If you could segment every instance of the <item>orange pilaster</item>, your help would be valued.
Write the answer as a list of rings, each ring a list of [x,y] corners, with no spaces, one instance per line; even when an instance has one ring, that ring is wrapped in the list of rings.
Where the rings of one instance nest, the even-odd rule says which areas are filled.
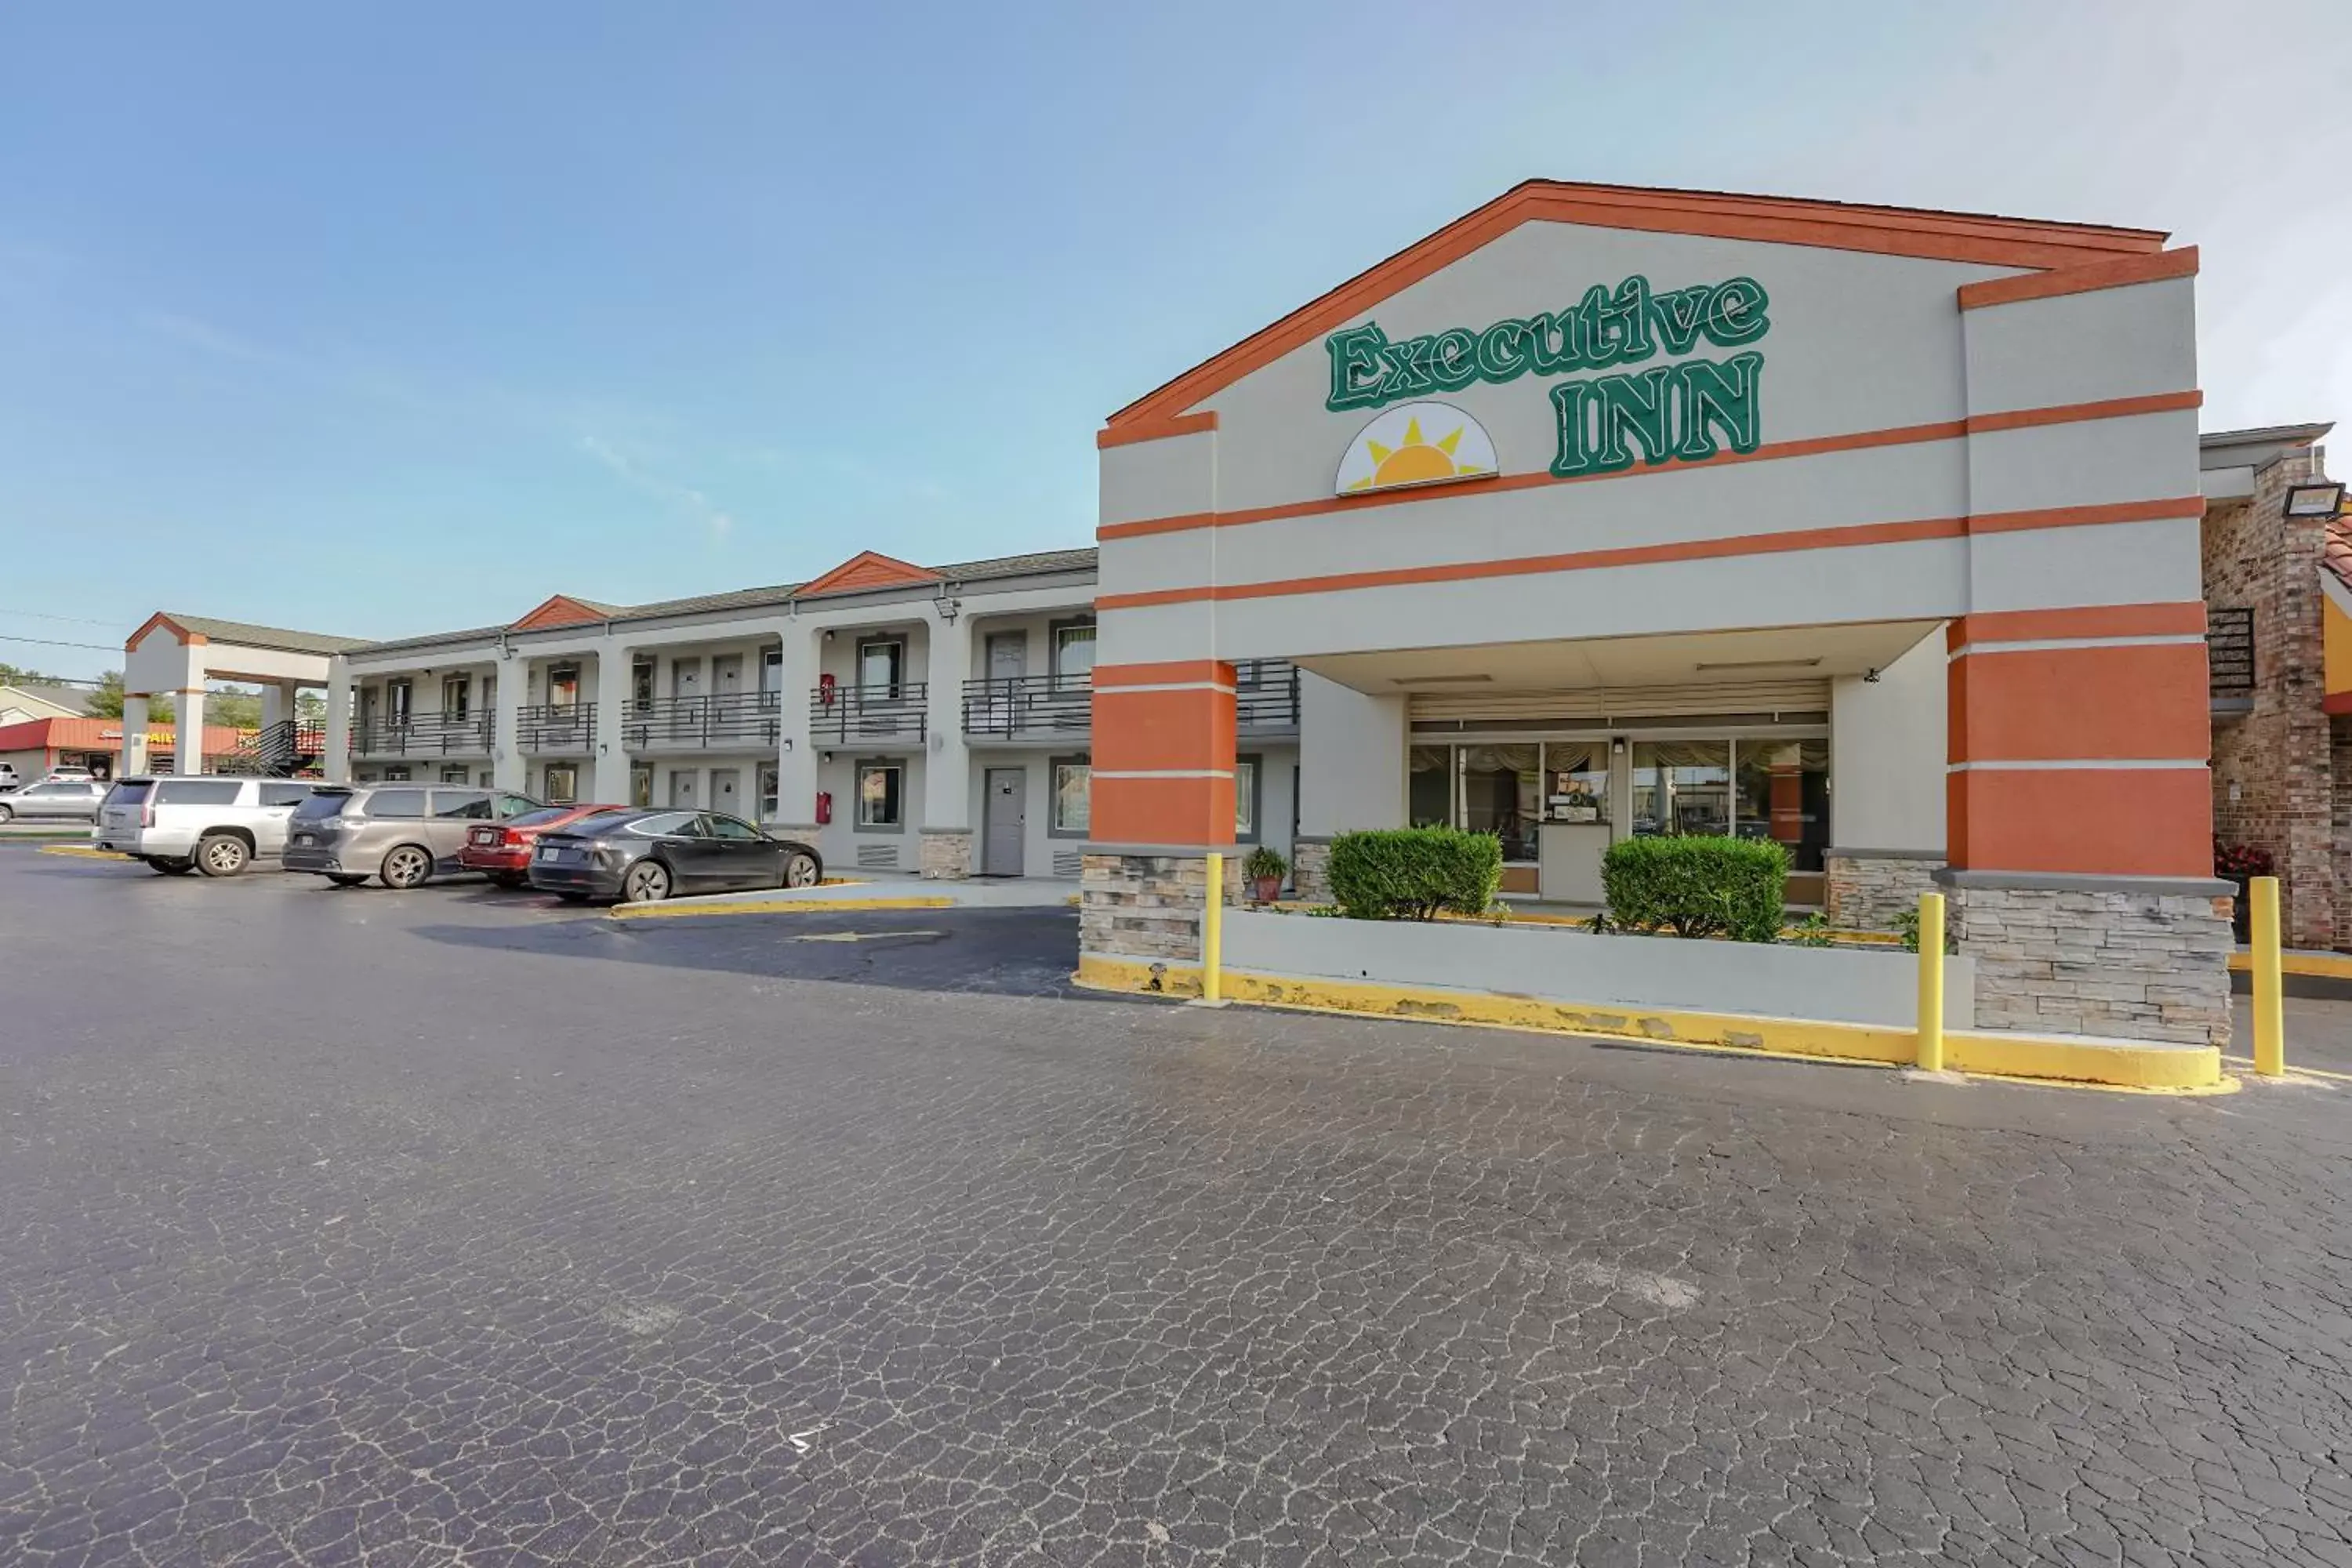
[[[1948,678],[1948,855],[1954,868],[1987,871],[2127,877],[2201,878],[2210,877],[2210,703],[2201,606],[2141,605],[1972,616],[1951,626]]]
[[[1195,847],[1231,844],[1235,832],[1235,745],[1234,673],[1231,664],[1207,660],[1097,667],[1094,676],[1090,837],[1098,842]]]

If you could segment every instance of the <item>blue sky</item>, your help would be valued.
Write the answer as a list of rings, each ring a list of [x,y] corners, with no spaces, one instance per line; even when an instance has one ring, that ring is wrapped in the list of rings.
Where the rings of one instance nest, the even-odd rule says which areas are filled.
[[[2180,0],[1978,5],[1189,4],[1182,6],[508,3],[12,5],[0,12],[0,659],[82,677],[120,662],[109,647],[157,606],[364,637],[510,620],[551,590],[626,602],[802,578],[865,546],[927,563],[1087,542],[1094,524],[1095,430],[1107,412],[1527,176],[1801,195],[2168,227],[2202,248],[2201,352],[2208,427],[2352,416],[2352,219],[2332,183],[2352,151],[2352,117],[2307,93],[2295,62],[2339,60],[2352,43],[2352,8],[2334,0],[2198,7]]]

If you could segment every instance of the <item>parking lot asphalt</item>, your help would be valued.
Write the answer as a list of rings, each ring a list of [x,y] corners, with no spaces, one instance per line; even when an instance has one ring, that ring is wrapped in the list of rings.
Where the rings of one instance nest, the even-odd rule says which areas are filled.
[[[1069,993],[1070,912],[936,910],[628,923],[462,884],[398,894],[267,874],[216,883],[0,847],[0,1563],[244,1564],[2352,1563],[2352,1087],[2321,1079],[2200,1100],[1903,1080],[1895,1075],[1416,1025],[1104,999]]]

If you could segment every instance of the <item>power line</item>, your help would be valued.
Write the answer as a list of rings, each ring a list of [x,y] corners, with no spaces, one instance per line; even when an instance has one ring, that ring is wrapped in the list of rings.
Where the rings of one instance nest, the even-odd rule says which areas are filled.
[[[0,616],[13,616],[90,625],[110,626],[119,624],[115,621],[20,610],[0,608]]]
[[[78,648],[106,652],[119,652],[119,648],[114,645],[101,645],[70,641],[20,637],[0,634],[0,641],[51,647]]]

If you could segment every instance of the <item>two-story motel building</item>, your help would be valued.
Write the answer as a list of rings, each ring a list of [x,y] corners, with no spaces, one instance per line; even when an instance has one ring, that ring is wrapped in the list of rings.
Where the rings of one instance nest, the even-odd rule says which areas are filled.
[[[496,785],[549,800],[699,807],[732,814],[815,842],[830,868],[1076,879],[1089,829],[1095,551],[1074,550],[923,568],[867,552],[806,583],[625,607],[555,595],[509,625],[355,646],[331,665],[324,755],[330,777]],[[1233,834],[1289,851],[1297,760],[1297,677],[1286,664],[1268,660],[1245,669],[1235,747],[1244,783]]]

